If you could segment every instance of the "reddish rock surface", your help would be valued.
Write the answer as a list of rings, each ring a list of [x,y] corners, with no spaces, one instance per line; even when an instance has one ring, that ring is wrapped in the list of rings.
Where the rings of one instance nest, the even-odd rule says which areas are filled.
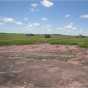
[[[28,45],[10,46],[0,46],[0,88],[88,88],[88,49],[81,48],[77,46],[71,46],[65,45],[67,46],[61,45],[57,45],[41,44],[37,45]]]

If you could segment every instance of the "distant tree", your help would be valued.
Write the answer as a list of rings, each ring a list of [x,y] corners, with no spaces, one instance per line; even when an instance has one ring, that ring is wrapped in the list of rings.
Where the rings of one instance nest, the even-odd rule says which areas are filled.
[[[45,38],[51,38],[51,35],[49,34],[45,34]]]
[[[85,38],[86,36],[80,34],[79,37],[81,38]]]
[[[27,36],[34,36],[34,34],[24,34]]]

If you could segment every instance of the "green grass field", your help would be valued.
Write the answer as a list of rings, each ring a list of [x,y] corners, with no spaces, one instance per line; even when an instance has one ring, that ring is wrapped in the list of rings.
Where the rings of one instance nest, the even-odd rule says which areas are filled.
[[[46,38],[45,35],[33,35],[19,34],[15,34],[11,33],[13,34],[7,33],[0,33],[0,46],[5,45],[23,45],[30,44],[43,43],[56,44],[71,45],[77,45],[81,47],[88,48],[88,37],[76,36],[66,36],[54,35],[50,35],[50,38]]]

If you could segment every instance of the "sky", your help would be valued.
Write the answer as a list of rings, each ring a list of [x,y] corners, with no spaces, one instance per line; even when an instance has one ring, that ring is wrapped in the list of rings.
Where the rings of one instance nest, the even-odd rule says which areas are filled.
[[[84,35],[88,35],[88,0],[0,0],[0,32],[11,33],[25,33],[42,34],[46,34],[44,33],[51,34],[57,34],[74,35],[80,35],[80,34]]]

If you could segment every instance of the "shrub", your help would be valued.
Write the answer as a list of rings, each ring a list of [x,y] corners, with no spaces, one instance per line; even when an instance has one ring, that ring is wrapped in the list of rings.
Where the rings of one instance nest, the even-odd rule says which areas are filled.
[[[83,35],[79,35],[79,38],[85,38],[87,37]]]
[[[27,36],[34,36],[34,34],[24,34]]]
[[[46,33],[45,38],[51,38],[51,35],[47,34]]]

